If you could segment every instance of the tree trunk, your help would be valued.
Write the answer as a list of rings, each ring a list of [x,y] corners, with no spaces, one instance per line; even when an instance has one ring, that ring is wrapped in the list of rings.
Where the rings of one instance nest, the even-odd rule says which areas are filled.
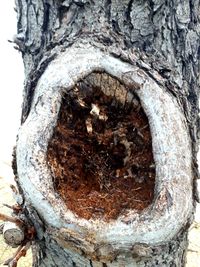
[[[14,40],[23,56],[25,71],[25,82],[22,112],[22,122],[19,132],[13,166],[19,191],[22,197],[21,205],[26,219],[36,229],[36,235],[32,243],[34,259],[34,266],[185,266],[185,255],[188,243],[187,237],[188,229],[192,221],[196,200],[199,196],[196,187],[198,175],[197,165],[198,135],[199,37],[199,1],[192,0],[178,1],[130,1],[42,0],[17,0],[18,32]],[[137,201],[131,201],[133,192],[138,192]]]

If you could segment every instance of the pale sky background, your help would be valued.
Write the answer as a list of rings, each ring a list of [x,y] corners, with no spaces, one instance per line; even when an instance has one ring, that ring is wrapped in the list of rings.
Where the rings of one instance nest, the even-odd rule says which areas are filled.
[[[7,39],[11,39],[17,30],[16,13],[14,10],[14,0],[7,0],[2,3],[0,11],[0,74],[0,85],[1,83],[0,92],[0,156],[0,160],[8,162],[11,158],[12,148],[15,143],[17,130],[19,126],[20,120],[20,112],[22,99],[23,79],[24,79],[22,58],[20,53],[13,48],[13,44],[8,43]]]

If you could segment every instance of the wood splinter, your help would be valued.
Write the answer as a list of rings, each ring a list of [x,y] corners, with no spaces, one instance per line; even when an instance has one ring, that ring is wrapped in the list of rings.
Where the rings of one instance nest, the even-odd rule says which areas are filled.
[[[11,216],[0,213],[0,220],[5,221],[11,222],[16,224],[17,225],[22,225],[25,223],[23,221],[15,217],[11,217]]]
[[[20,245],[17,249],[13,257],[12,257],[5,261],[3,265],[6,265],[10,267],[17,267],[17,264],[19,260],[21,257],[25,257],[27,252],[31,245],[31,242],[28,242],[24,245]]]

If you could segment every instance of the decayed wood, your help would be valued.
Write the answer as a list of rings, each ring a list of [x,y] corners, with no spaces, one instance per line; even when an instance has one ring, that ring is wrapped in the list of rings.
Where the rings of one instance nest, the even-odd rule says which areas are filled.
[[[113,255],[118,251],[129,251],[137,243],[144,243],[148,245],[154,245],[171,240],[181,229],[183,224],[191,216],[192,208],[192,181],[190,145],[188,130],[185,124],[185,120],[174,97],[170,96],[165,90],[138,68],[130,65],[92,48],[88,47],[86,53],[85,49],[72,47],[68,54],[63,53],[48,66],[38,83],[33,101],[33,108],[19,133],[17,147],[17,160],[19,181],[27,200],[29,200],[49,226],[64,229],[53,231],[57,241],[68,247],[69,243],[65,239],[72,238],[86,255],[97,258],[95,246],[100,244],[104,247],[110,246]],[[109,223],[97,220],[87,221],[83,219],[76,218],[54,194],[51,175],[46,162],[46,156],[48,144],[53,132],[59,111],[61,97],[64,90],[69,90],[78,80],[95,70],[105,70],[125,83],[128,79],[129,87],[132,81],[139,86],[135,91],[139,97],[149,120],[153,142],[153,149],[156,166],[156,197],[152,207],[140,214],[134,212],[126,216],[119,217],[116,221]],[[103,249],[104,255],[98,255],[99,258],[104,257],[109,250]],[[126,81],[122,80],[126,74]]]
[[[187,243],[187,232],[192,216],[194,198],[193,193],[193,180],[198,177],[196,159],[197,147],[199,66],[198,62],[199,28],[198,1],[192,0],[167,2],[159,1],[115,1],[109,0],[101,1],[69,0],[33,1],[17,0],[18,18],[18,34],[14,40],[22,52],[25,68],[25,84],[21,126],[17,147],[17,170],[15,164],[16,181],[23,197],[26,214],[36,227],[38,238],[35,243],[36,256],[34,266],[175,266],[184,266]],[[118,79],[137,94],[148,117],[152,135],[154,156],[156,164],[156,179],[155,198],[153,204],[141,214],[133,213],[109,223],[102,221],[89,221],[78,218],[72,214],[54,192],[50,171],[46,163],[46,155],[48,143],[52,135],[57,119],[63,92],[72,88],[78,80],[93,71],[105,71]]]
[[[69,209],[74,213],[83,218],[87,219],[100,217],[104,220],[115,219],[125,210],[135,209],[139,211],[143,209],[151,204],[154,196],[155,174],[155,163],[153,157],[151,135],[147,118],[141,106],[138,98],[133,91],[130,92],[117,80],[104,72],[102,73],[94,73],[77,83],[76,87],[68,92],[64,93],[54,133],[48,145],[47,156],[47,161],[53,176],[55,190],[59,193]]]

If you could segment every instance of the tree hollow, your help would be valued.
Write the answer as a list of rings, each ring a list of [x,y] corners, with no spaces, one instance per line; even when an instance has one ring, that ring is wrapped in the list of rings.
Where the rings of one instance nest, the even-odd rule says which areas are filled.
[[[17,165],[20,184],[26,199],[34,206],[41,217],[49,227],[49,231],[52,231],[51,227],[55,227],[55,234],[58,240],[65,240],[67,247],[69,237],[78,242],[85,254],[91,255],[91,249],[95,253],[95,244],[112,245],[114,251],[119,249],[128,250],[136,243],[157,244],[171,239],[179,232],[183,224],[191,214],[192,208],[192,189],[191,146],[187,126],[179,105],[175,98],[167,92],[163,86],[159,84],[140,68],[116,58],[93,47],[80,44],[80,47],[71,47],[68,51],[61,54],[51,62],[36,85],[33,101],[29,115],[19,131],[17,147]],[[101,213],[87,219],[82,216],[77,216],[78,212],[69,208],[58,194],[58,188],[55,189],[57,179],[51,164],[48,159],[50,148],[50,144],[55,133],[56,125],[59,125],[60,117],[63,109],[73,105],[61,105],[66,101],[77,99],[77,107],[87,106],[79,134],[83,133],[89,137],[83,141],[83,149],[86,143],[92,136],[101,137],[94,123],[96,115],[98,121],[105,124],[108,114],[103,112],[103,108],[110,107],[104,103],[99,109],[93,98],[87,103],[75,88],[80,87],[80,83],[89,75],[100,72],[108,74],[119,82],[122,92],[126,91],[121,84],[128,88],[128,95],[116,93],[118,106],[124,106],[124,99],[128,100],[125,106],[129,110],[130,103],[140,106],[140,102],[148,119],[151,132],[153,156],[155,163],[155,189],[152,203],[142,210],[138,210],[120,206],[120,210],[111,217]],[[109,185],[106,178],[103,183],[96,183],[98,191],[109,189]],[[132,141],[139,140],[145,129],[141,130]],[[119,121],[125,125],[125,121],[116,118],[118,133],[120,128]],[[106,163],[105,158],[98,157],[102,167]],[[77,112],[78,121],[85,112]],[[126,113],[127,122],[129,126],[130,113]],[[127,162],[125,152],[121,163]],[[110,170],[114,172],[116,177],[118,168]],[[126,144],[127,134],[125,134],[123,143]],[[109,97],[105,90],[101,86],[103,93]],[[73,133],[71,142],[76,137]],[[122,151],[121,156],[125,145],[121,145]],[[116,113],[112,116],[118,116],[120,112]],[[72,129],[77,125],[73,122]],[[137,95],[133,100],[131,95]],[[114,136],[110,140],[114,143]],[[82,157],[78,157],[81,164]],[[107,141],[103,137],[102,142]],[[140,128],[146,125],[141,124]],[[63,125],[67,126],[67,122]]]
[[[74,88],[63,95],[62,102],[56,126],[48,147],[47,157],[49,166],[52,172],[55,188],[65,202],[68,208],[79,216],[86,219],[91,219],[104,218],[105,220],[114,219],[130,210],[135,210],[140,211],[147,207],[152,202],[154,194],[155,170],[155,164],[153,158],[152,145],[149,124],[138,97],[134,94],[130,93],[128,89],[120,82],[103,71],[102,73],[93,73],[84,79],[78,82]]]

